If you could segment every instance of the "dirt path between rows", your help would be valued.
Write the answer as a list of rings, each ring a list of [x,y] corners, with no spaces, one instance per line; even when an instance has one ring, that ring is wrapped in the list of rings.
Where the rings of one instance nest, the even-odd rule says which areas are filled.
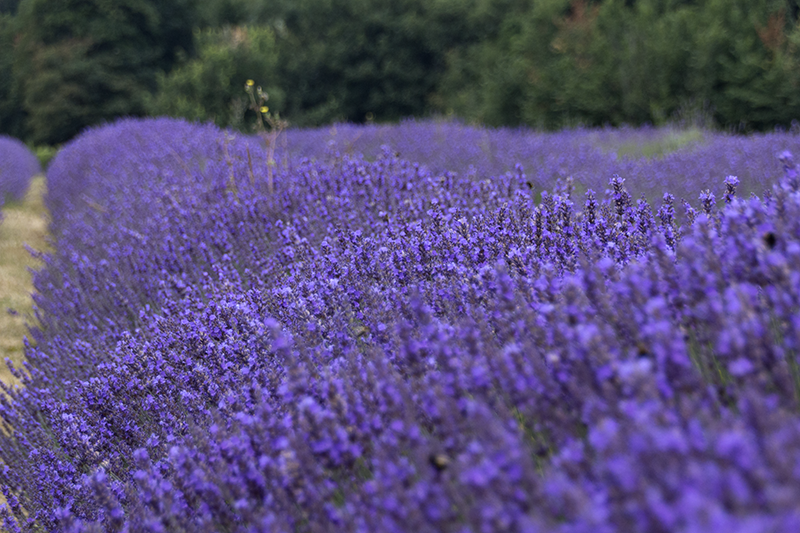
[[[32,295],[33,290],[31,269],[36,269],[41,266],[41,262],[32,257],[26,249],[26,245],[38,251],[50,250],[46,239],[49,220],[43,201],[46,185],[44,176],[38,176],[33,179],[26,196],[21,202],[11,202],[2,207],[2,220],[0,220],[0,380],[7,383],[16,383],[16,379],[10,373],[4,361],[7,357],[17,364],[24,359],[23,339],[28,333],[27,324],[34,323]]]

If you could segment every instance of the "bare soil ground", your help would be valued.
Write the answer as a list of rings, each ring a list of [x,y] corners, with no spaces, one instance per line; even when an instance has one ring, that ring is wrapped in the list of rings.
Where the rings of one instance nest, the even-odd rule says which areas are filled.
[[[2,221],[0,221],[0,380],[7,383],[17,383],[16,379],[12,376],[4,362],[7,357],[17,365],[24,359],[23,339],[28,333],[28,325],[35,322],[31,295],[33,290],[31,269],[38,269],[42,264],[27,251],[26,245],[38,251],[46,251],[50,249],[47,241],[48,215],[43,203],[43,196],[46,188],[45,177],[38,176],[33,179],[24,201],[7,203],[2,209]]]

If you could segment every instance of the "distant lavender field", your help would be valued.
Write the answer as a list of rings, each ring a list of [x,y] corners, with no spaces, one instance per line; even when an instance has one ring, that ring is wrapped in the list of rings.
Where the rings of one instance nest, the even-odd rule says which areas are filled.
[[[798,135],[774,134],[745,138],[706,133],[697,143],[655,160],[616,155],[613,147],[649,146],[663,135],[652,130],[582,131],[542,134],[431,122],[284,132],[270,194],[264,141],[171,119],[128,120],[88,131],[65,147],[48,168],[48,198],[55,249],[34,279],[41,327],[33,332],[26,368],[16,370],[25,384],[0,403],[5,430],[0,437],[5,528],[10,531],[254,531],[797,532],[800,524],[800,185],[793,154],[800,154]]]
[[[34,154],[19,140],[5,136],[0,136],[0,207],[4,199],[11,199],[20,200],[24,195],[33,176],[41,172],[41,168]]]
[[[775,155],[786,150],[800,155],[800,135],[781,133],[760,134],[747,137],[698,131],[694,142],[676,143],[674,151],[658,158],[636,157],[635,152],[647,151],[648,145],[670,145],[670,138],[680,139],[680,132],[657,128],[581,129],[552,133],[542,133],[525,130],[466,127],[454,122],[422,122],[408,121],[396,126],[359,126],[346,124],[311,130],[289,130],[283,145],[291,155],[319,159],[332,152],[343,154],[363,154],[370,160],[381,154],[381,146],[388,145],[404,159],[424,165],[433,173],[451,171],[483,178],[500,175],[522,164],[529,182],[537,189],[551,189],[556,180],[572,178],[577,186],[603,191],[612,175],[618,174],[626,179],[626,186],[636,198],[643,194],[651,201],[660,200],[665,192],[694,201],[701,190],[708,189],[717,195],[724,194],[723,178],[735,174],[740,180],[740,193],[746,196],[752,193],[761,194],[780,178],[783,169]],[[635,154],[618,153],[620,148]]]

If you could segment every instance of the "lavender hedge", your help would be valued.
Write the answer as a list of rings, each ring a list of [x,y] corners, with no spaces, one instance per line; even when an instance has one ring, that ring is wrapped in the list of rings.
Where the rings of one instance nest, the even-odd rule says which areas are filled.
[[[632,196],[620,175],[597,175],[598,189],[579,196],[566,179],[545,192],[527,174],[553,175],[558,169],[534,167],[493,175],[477,170],[456,173],[398,158],[395,145],[367,158],[330,148],[307,160],[288,156],[303,136],[290,137],[275,170],[275,193],[269,195],[263,144],[208,127],[162,119],[122,122],[85,133],[62,150],[48,170],[48,199],[57,247],[35,279],[40,320],[25,368],[17,370],[26,385],[2,399],[0,449],[5,528],[10,531],[709,531],[800,531],[800,190],[790,151],[741,168],[758,176],[777,176],[762,196],[741,197],[742,179],[720,173],[721,193],[696,190],[691,207],[667,193],[654,205]],[[565,133],[563,152],[527,155],[564,162],[583,157]],[[679,186],[701,179],[687,164]],[[797,147],[797,136],[775,136],[781,145]],[[443,153],[464,149],[452,142],[438,147]]]
[[[41,172],[41,168],[34,154],[19,140],[6,136],[0,135],[0,207],[4,199],[21,200],[27,190],[31,177]]]
[[[787,150],[800,154],[799,135],[776,132],[759,134],[746,137],[715,132],[695,132],[700,138],[658,158],[645,158],[617,153],[620,147],[645,148],[649,145],[663,143],[668,135],[680,136],[680,132],[653,128],[579,129],[550,133],[535,132],[523,129],[467,127],[456,122],[422,122],[410,120],[397,125],[377,125],[361,126],[345,124],[310,130],[289,130],[282,144],[290,154],[320,159],[332,150],[347,154],[364,154],[369,160],[379,156],[383,145],[390,145],[403,159],[423,163],[433,174],[450,171],[484,177],[502,175],[520,164],[525,168],[527,179],[535,191],[551,189],[556,180],[571,179],[581,193],[590,187],[599,192],[606,188],[609,177],[618,174],[626,179],[626,186],[634,197],[645,195],[650,202],[659,202],[666,192],[677,198],[696,199],[699,191],[707,189],[719,196],[724,194],[723,177],[735,174],[740,180],[740,193],[747,197],[750,193],[761,194],[780,178],[782,170],[774,155]]]

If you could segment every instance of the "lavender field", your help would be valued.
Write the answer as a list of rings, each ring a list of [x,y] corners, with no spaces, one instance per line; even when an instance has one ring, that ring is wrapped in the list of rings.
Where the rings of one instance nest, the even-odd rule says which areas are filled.
[[[32,331],[19,388],[4,387],[0,449],[4,528],[8,531],[121,532],[393,531],[438,532],[800,532],[800,178],[793,157],[800,155],[800,136],[791,132],[739,137],[706,132],[657,159],[634,155],[663,135],[655,130],[575,130],[552,134],[475,128],[448,122],[405,122],[396,126],[351,126],[283,132],[271,166],[263,140],[169,119],[129,120],[87,131],[64,147],[47,170],[47,198],[54,249],[34,278],[39,327]]]
[[[4,135],[0,135],[0,210],[4,200],[19,200],[23,197],[33,176],[42,171],[36,158],[21,141]]]

